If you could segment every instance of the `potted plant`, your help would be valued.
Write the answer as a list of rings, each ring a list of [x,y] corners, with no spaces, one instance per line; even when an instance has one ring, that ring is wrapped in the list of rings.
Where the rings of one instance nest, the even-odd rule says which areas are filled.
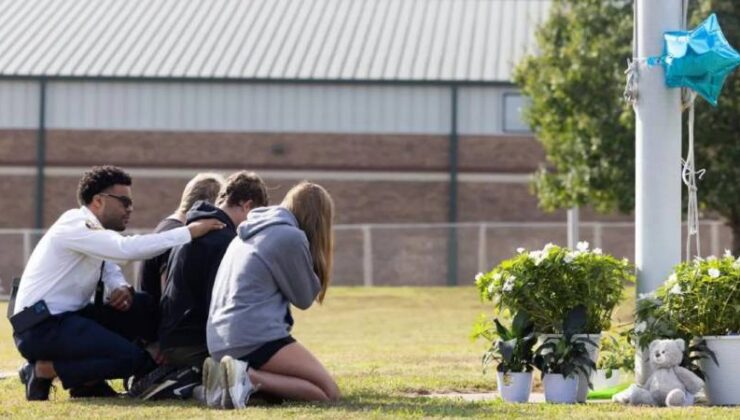
[[[507,329],[497,318],[492,321],[485,319],[478,323],[474,332],[474,338],[482,338],[491,343],[489,348],[484,354],[482,360],[485,372],[487,367],[495,362],[497,373],[497,386],[499,394],[505,401],[514,402],[527,402],[531,393],[534,349],[537,338],[533,331],[534,326],[525,312],[518,312],[512,322],[511,329]]]
[[[590,342],[596,343],[600,342],[600,333],[610,329],[612,311],[623,298],[625,282],[634,282],[634,268],[626,259],[618,260],[604,253],[599,248],[589,249],[588,242],[579,242],[576,251],[549,244],[541,250],[528,251],[520,248],[515,256],[502,262],[487,273],[480,273],[476,278],[476,284],[482,299],[492,301],[499,312],[506,310],[512,312],[525,311],[530,315],[536,331],[543,339],[556,338],[563,333],[561,322],[566,317],[568,308],[584,306],[588,315],[587,322],[583,330]],[[578,401],[585,402],[588,391],[588,378],[583,379],[579,388]],[[598,344],[588,347],[593,361],[598,359]]]
[[[590,356],[588,347],[597,345],[586,337],[577,335],[585,325],[587,317],[585,307],[579,306],[569,312],[563,324],[563,334],[557,338],[548,339],[537,349],[534,364],[541,371],[546,401],[557,403],[575,403],[577,399],[579,382],[585,377],[586,387],[592,386],[588,379],[596,365]]]
[[[647,342],[645,331],[655,331],[656,326],[665,325],[674,330],[679,337],[693,340],[692,348],[705,354],[689,355],[689,361],[698,361],[705,376],[707,397],[713,405],[740,405],[740,363],[737,358],[740,353],[740,258],[735,258],[728,250],[722,258],[710,257],[705,259],[699,258],[678,265],[668,279],[641,308],[649,314],[643,314],[641,321],[634,329],[643,332],[643,340]],[[649,324],[651,318],[656,321]]]
[[[596,365],[596,369],[591,378],[594,390],[600,390],[613,388],[620,384],[620,377],[621,371],[634,371],[634,365],[635,351],[633,346],[629,342],[625,334],[619,334],[607,333],[602,336],[600,344],[599,355]]]

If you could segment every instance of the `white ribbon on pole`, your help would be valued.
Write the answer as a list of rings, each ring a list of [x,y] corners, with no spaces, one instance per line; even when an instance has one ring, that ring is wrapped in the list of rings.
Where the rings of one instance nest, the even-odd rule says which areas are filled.
[[[687,238],[686,241],[686,252],[685,257],[687,262],[692,259],[691,249],[692,239],[694,239],[697,257],[701,257],[701,249],[699,227],[698,194],[697,178],[701,179],[706,171],[705,169],[695,170],[694,141],[695,101],[697,94],[693,91],[688,91],[688,101],[685,105],[689,109],[688,122],[688,143],[687,158],[683,160],[682,179],[688,190]]]

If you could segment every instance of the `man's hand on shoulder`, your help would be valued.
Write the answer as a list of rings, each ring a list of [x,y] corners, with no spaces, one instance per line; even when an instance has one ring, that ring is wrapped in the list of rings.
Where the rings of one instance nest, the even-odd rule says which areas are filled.
[[[110,297],[108,304],[115,309],[121,311],[126,311],[130,309],[133,302],[133,292],[131,288],[126,286],[122,286],[112,291]]]
[[[212,218],[210,219],[205,219],[194,221],[187,225],[191,235],[192,239],[198,238],[214,230],[219,230],[227,226],[218,219]]]

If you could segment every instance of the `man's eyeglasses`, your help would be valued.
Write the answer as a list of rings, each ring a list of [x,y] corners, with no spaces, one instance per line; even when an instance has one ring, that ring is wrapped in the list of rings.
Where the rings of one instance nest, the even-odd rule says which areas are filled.
[[[126,196],[122,196],[106,193],[100,193],[100,195],[111,197],[116,199],[125,207],[123,208],[128,208],[133,206],[133,201],[130,197]]]

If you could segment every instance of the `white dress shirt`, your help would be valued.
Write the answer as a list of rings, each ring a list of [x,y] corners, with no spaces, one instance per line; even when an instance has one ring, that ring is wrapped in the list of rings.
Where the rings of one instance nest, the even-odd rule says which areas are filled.
[[[35,248],[24,270],[15,303],[15,314],[43,299],[53,314],[80,310],[89,303],[94,293],[100,274],[102,261],[106,261],[103,279],[107,289],[111,290],[123,286],[128,286],[118,264],[134,260],[151,258],[172,247],[190,242],[191,236],[187,226],[155,234],[124,236],[112,230],[104,229],[92,212],[86,206],[66,211],[50,228]]]

